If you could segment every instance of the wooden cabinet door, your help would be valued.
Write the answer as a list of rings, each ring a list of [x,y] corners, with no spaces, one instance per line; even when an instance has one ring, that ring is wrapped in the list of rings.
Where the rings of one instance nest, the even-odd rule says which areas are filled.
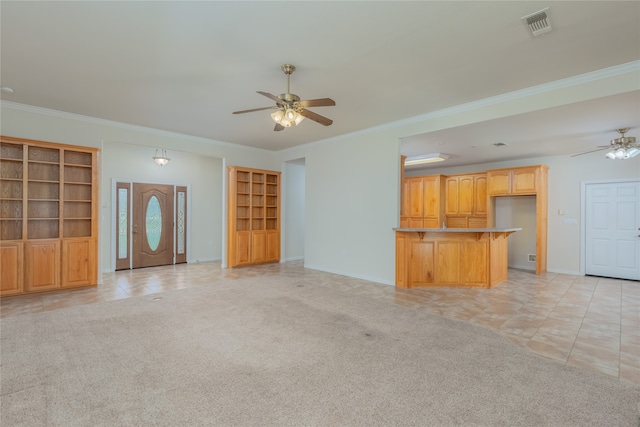
[[[77,239],[67,239],[63,240],[62,255],[62,278],[61,287],[69,287],[89,285],[97,285],[97,277],[96,273],[97,269],[94,252],[95,244],[90,238],[79,238]]]
[[[462,245],[461,255],[462,281],[465,285],[474,286],[480,286],[484,287],[488,283],[489,277],[489,245],[487,240],[479,241],[464,241]]]
[[[474,205],[473,214],[479,216],[487,216],[487,179],[486,175],[479,175],[474,177]]]
[[[424,219],[435,219],[437,224],[440,214],[440,177],[425,177],[423,181]]]
[[[266,249],[267,245],[266,238],[266,231],[251,231],[251,263],[261,263],[266,261]]]
[[[404,179],[402,184],[401,199],[401,218],[407,218],[409,215],[411,202],[410,201],[410,182],[408,179]]]
[[[279,237],[279,233],[272,231],[266,231],[266,262],[276,262],[280,260],[280,256],[279,245],[280,244]]]
[[[458,179],[458,214],[463,215],[470,215],[473,213],[474,201],[474,176],[459,176]]]
[[[511,194],[536,194],[536,188],[537,168],[527,168],[525,169],[518,169],[512,171],[512,183]]]
[[[235,237],[234,246],[231,250],[234,255],[234,259],[229,261],[231,267],[240,265],[244,265],[250,263],[250,249],[251,231],[239,231],[235,233]]]
[[[445,215],[457,215],[459,212],[459,181],[457,177],[450,177],[446,179],[445,184],[446,201],[445,202]]]
[[[434,242],[424,242],[410,241],[410,248],[411,254],[408,274],[409,276],[409,280],[408,287],[419,286],[423,286],[434,283]]]
[[[25,282],[26,291],[35,291],[55,289],[60,287],[60,240],[36,240],[25,242],[26,261]]]
[[[491,171],[487,173],[487,193],[492,196],[507,195],[511,193],[511,172],[507,170],[503,171]]]
[[[460,279],[461,241],[448,241],[444,240],[436,242],[435,257],[435,282],[439,284],[452,284],[452,285],[460,283]]]
[[[423,180],[420,178],[409,178],[408,181],[408,193],[407,193],[409,197],[408,214],[409,217],[416,217],[423,218],[423,209],[424,205],[423,194]]]
[[[18,294],[23,291],[23,268],[24,264],[23,251],[23,243],[21,242],[3,242],[0,246],[0,295],[7,295]]]

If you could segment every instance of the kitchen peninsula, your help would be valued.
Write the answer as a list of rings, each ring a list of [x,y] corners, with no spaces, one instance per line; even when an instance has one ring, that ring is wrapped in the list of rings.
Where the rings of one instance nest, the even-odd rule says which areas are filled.
[[[395,228],[396,236],[396,286],[404,288],[448,286],[446,287],[476,287],[489,288],[506,280],[508,268],[508,246],[507,237],[514,232],[522,230],[522,228],[494,228]]]

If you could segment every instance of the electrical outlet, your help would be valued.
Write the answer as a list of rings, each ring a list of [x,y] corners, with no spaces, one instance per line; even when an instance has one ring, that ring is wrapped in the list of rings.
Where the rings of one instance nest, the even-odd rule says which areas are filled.
[[[528,261],[531,262],[536,262],[536,255],[534,254],[528,254]]]

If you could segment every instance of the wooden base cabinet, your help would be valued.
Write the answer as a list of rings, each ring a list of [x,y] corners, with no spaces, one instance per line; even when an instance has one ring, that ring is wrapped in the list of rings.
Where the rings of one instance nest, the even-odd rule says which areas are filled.
[[[396,286],[405,288],[424,287],[478,287],[489,288],[505,280],[508,272],[507,236],[513,231],[488,231],[484,232],[420,231],[396,231]]]
[[[43,240],[27,241],[25,245],[26,259],[25,265],[29,266],[26,270],[25,276],[26,280],[25,285],[25,290],[30,292],[39,291],[46,291],[60,288],[60,240]]]
[[[16,242],[2,242],[0,245],[0,295],[13,295],[23,293],[23,270],[24,263],[23,246],[23,242],[18,241]]]
[[[0,136],[0,235],[2,268],[0,290],[1,296],[58,290],[70,287],[97,285],[98,185],[98,149]]]
[[[62,287],[74,287],[91,285],[94,277],[96,276],[96,263],[91,261],[96,257],[95,251],[96,245],[92,238],[76,238],[72,239],[64,239],[62,251]]]
[[[280,258],[280,172],[231,166],[228,170],[228,222],[227,263],[229,267],[275,262],[279,262]]]

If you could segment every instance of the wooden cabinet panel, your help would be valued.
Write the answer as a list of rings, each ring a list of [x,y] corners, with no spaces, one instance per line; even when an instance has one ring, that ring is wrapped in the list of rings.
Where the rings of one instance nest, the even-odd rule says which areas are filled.
[[[96,283],[97,278],[96,273],[97,269],[94,252],[95,245],[91,239],[84,238],[80,239],[64,239],[62,249],[62,279],[61,288],[90,285]]]
[[[0,246],[0,295],[9,295],[18,294],[23,291],[23,272],[24,268],[23,249],[23,244],[20,240],[19,242],[3,242]]]
[[[396,274],[396,286],[405,288],[409,287],[409,283],[407,277],[408,270],[406,261],[409,255],[406,246],[409,240],[404,233],[396,233],[396,252],[395,256]]]
[[[459,176],[458,197],[458,213],[461,215],[470,215],[474,213],[474,202],[475,198],[474,189],[474,176]]]
[[[250,249],[252,263],[263,263],[266,259],[266,233],[264,232],[253,231],[251,234],[251,251]]]
[[[446,208],[445,212],[447,216],[446,221],[448,227],[455,228],[465,228],[472,227],[470,224],[471,217],[478,217],[480,219],[474,222],[479,224],[481,217],[485,217],[487,213],[486,174],[469,174],[446,177]]]
[[[244,265],[250,263],[250,247],[251,233],[248,231],[244,231],[242,232],[238,232],[236,233],[234,249],[235,259],[236,265]]]
[[[411,259],[409,272],[411,283],[416,286],[423,286],[431,284],[434,282],[434,242],[421,242],[411,241]]]
[[[487,174],[488,181],[487,182],[487,193],[490,195],[507,195],[511,193],[511,172],[507,170],[508,171],[488,171]]]
[[[436,256],[435,279],[438,283],[445,284],[460,284],[460,261],[461,241],[438,241],[436,244]]]
[[[515,194],[536,194],[538,186],[537,184],[540,166],[533,167],[525,167],[509,169],[493,170],[487,171],[488,182],[487,185],[487,193],[492,196],[508,195]]]
[[[36,291],[56,289],[60,287],[60,240],[54,240],[28,241],[25,243],[26,261],[25,282],[25,287],[27,291]]]
[[[411,177],[408,181],[408,206],[408,217],[423,217],[424,208],[423,181],[421,178],[416,179]]]
[[[461,254],[462,281],[465,285],[476,286],[480,286],[486,284],[489,278],[489,252],[488,241],[484,240],[482,241],[464,241]]]
[[[480,216],[487,216],[487,175],[479,175],[474,177],[474,204],[473,215]]]
[[[438,220],[440,217],[440,176],[432,176],[430,177],[424,177],[423,182],[423,217],[426,218]]]
[[[485,217],[469,217],[468,220],[468,228],[486,228],[487,226],[487,218]]]
[[[279,257],[280,237],[279,233],[270,231],[267,231],[266,236],[266,262],[275,262],[279,261]]]
[[[468,222],[466,217],[447,217],[446,222],[447,227],[450,228],[468,228]]]
[[[525,168],[525,169],[512,170],[512,194],[528,194],[535,193],[537,189],[536,182],[537,184],[537,174],[538,168]]]
[[[459,182],[457,177],[450,177],[445,180],[445,215],[458,215],[459,211]]]

